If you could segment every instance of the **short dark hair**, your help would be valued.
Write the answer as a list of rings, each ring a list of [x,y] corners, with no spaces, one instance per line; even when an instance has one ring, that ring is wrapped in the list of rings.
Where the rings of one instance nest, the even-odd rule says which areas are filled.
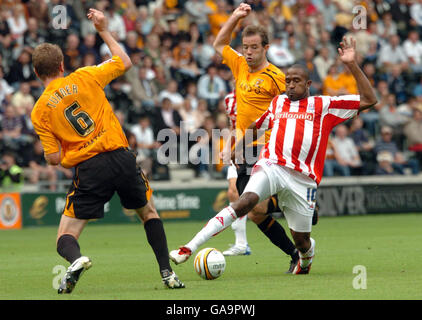
[[[308,68],[304,65],[300,64],[294,64],[287,69],[298,69],[302,71],[305,77],[305,80],[309,80],[310,77]]]
[[[259,25],[249,25],[243,30],[242,35],[242,39],[246,36],[248,36],[259,35],[261,39],[261,43],[263,47],[264,47],[269,44],[269,42],[268,31],[263,27]]]
[[[44,43],[37,46],[34,51],[32,55],[32,63],[35,70],[38,76],[43,80],[49,77],[53,77],[59,75],[60,71],[60,66],[63,61],[63,54],[61,48],[57,45],[49,43]]]

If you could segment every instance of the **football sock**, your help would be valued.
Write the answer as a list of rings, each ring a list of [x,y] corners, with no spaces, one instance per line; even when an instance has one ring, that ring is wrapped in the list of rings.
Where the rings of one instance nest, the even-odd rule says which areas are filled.
[[[287,254],[291,256],[293,255],[295,250],[295,246],[291,240],[288,237],[284,229],[273,217],[269,215],[262,223],[258,225],[259,229],[269,238],[272,243],[278,247]]]
[[[242,248],[246,248],[247,244],[246,227],[247,216],[246,215],[244,216],[236,219],[231,225],[233,230],[235,234],[235,245],[238,247]]]
[[[311,238],[310,239],[311,243],[311,247],[309,249],[306,253],[302,253],[299,251],[300,260],[300,264],[301,268],[305,268],[309,266],[312,262],[314,254],[315,244],[315,240]]]
[[[71,263],[71,264],[76,260],[82,256],[80,252],[80,247],[75,237],[69,234],[64,234],[58,239],[57,244],[57,251],[59,254],[61,256]]]
[[[213,236],[219,233],[231,225],[237,218],[236,214],[232,207],[228,206],[219,212],[216,216],[209,220],[203,229],[197,233],[193,239],[188,243],[184,246],[190,249],[192,253],[196,251],[199,247],[207,241]]]
[[[172,271],[169,260],[168,249],[166,237],[163,225],[161,220],[157,218],[153,218],[145,222],[144,227],[146,234],[148,242],[152,248],[156,257],[160,270],[161,276],[166,277],[170,275]]]

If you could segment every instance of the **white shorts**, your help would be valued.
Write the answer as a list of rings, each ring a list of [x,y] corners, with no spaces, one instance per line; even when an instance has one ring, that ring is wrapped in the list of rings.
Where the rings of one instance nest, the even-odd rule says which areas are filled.
[[[227,173],[227,180],[233,179],[233,178],[237,179],[238,175],[237,173],[237,169],[235,165],[232,162],[231,164],[228,168]]]
[[[272,195],[277,194],[280,208],[282,209],[290,229],[297,232],[311,232],[312,226],[312,217],[314,212],[317,186],[315,181],[301,173],[289,168],[281,166],[266,159],[261,159],[255,165],[250,179],[243,193],[252,192],[258,195],[261,201],[266,199]]]

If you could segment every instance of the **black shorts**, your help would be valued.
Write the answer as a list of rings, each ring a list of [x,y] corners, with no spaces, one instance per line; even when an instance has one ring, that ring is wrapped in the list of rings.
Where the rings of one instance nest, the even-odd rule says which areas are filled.
[[[68,192],[65,206],[63,214],[80,219],[98,219],[104,217],[104,205],[111,199],[116,191],[119,195],[122,206],[127,209],[137,209],[145,206],[151,197],[152,191],[146,178],[136,163],[136,156],[126,148],[121,148],[116,150],[99,154],[79,164],[75,168],[75,173],[73,182]]]

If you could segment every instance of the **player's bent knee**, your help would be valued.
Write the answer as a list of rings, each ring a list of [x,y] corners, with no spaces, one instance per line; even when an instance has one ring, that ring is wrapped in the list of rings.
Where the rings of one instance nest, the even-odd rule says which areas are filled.
[[[247,192],[243,194],[242,194],[238,201],[235,202],[232,206],[232,207],[235,211],[238,217],[244,216],[245,215],[255,207],[259,200],[259,196],[256,194],[252,192]]]
[[[144,207],[136,209],[135,210],[142,221],[144,223],[151,219],[160,219],[160,218],[156,210],[150,202],[148,202]]]
[[[261,214],[257,214],[252,211],[248,213],[248,219],[249,219],[254,222],[254,223],[258,225],[262,223],[266,218],[268,216]]]

